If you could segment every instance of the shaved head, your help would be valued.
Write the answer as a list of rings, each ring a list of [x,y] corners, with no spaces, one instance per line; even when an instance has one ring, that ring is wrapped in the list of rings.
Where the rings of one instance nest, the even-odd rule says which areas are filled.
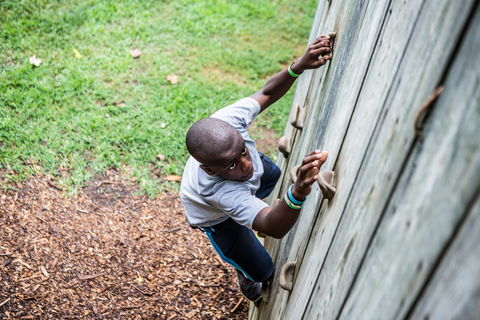
[[[186,143],[189,153],[198,161],[203,164],[208,165],[218,164],[221,159],[223,154],[233,146],[238,138],[237,135],[241,136],[235,128],[226,122],[215,118],[203,118],[194,123],[187,133],[186,138]]]

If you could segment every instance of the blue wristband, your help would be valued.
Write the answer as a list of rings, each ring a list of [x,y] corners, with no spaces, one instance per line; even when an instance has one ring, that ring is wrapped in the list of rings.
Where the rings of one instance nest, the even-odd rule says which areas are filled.
[[[303,201],[299,201],[294,198],[292,192],[293,184],[289,187],[288,191],[288,195],[289,199],[293,204],[298,205],[302,205],[305,201],[307,198],[306,196],[305,199]]]

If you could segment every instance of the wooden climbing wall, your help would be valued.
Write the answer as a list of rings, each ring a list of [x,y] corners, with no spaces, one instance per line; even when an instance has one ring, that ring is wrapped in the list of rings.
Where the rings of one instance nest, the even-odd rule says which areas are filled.
[[[329,150],[329,157],[322,170],[335,171],[337,192],[332,200],[325,200],[316,184],[307,200],[295,227],[281,241],[266,237],[265,245],[275,262],[276,270],[268,301],[250,309],[249,320],[336,319],[480,319],[480,160],[480,6],[476,0],[330,0],[320,0],[310,35],[309,43],[321,34],[336,31],[333,59],[320,69],[306,72],[299,78],[292,106],[298,105],[306,114],[302,130],[287,124],[284,135],[291,140],[291,153],[285,158],[280,153],[278,163],[284,174],[270,199],[271,203],[284,194],[291,183],[289,171],[310,151],[316,149]],[[296,261],[292,292],[278,286],[281,267],[288,261]],[[433,100],[432,92],[443,86],[443,91]]]

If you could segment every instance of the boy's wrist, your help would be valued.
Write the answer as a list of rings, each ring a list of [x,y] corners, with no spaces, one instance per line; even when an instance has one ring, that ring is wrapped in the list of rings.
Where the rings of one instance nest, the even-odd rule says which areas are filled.
[[[292,195],[296,200],[300,201],[304,201],[306,199],[307,195],[303,195],[302,193],[298,192],[298,191],[295,184],[294,184],[291,190],[292,194]]]
[[[305,70],[301,65],[301,58],[298,58],[291,66],[291,70],[296,74],[300,74]]]

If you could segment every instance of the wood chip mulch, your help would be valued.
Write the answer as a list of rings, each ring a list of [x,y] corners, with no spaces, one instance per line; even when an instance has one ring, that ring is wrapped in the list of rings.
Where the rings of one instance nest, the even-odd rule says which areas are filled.
[[[206,237],[200,231],[191,229],[186,222],[178,195],[167,192],[154,199],[135,195],[137,188],[111,170],[105,175],[99,176],[77,195],[68,197],[55,180],[48,176],[37,175],[22,183],[10,185],[7,192],[0,191],[0,319],[243,319],[247,319],[248,303],[238,290],[233,270],[220,260]],[[5,186],[5,182],[0,171],[0,185]]]

